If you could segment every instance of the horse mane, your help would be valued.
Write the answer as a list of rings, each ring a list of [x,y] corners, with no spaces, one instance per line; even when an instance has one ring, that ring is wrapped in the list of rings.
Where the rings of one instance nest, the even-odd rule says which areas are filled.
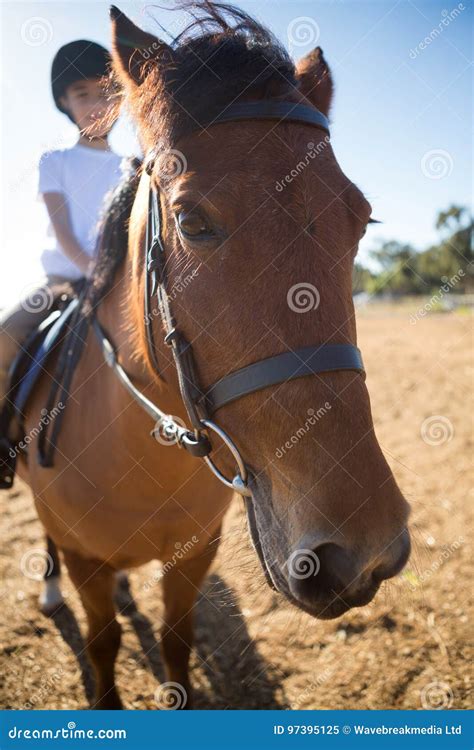
[[[179,139],[209,122],[237,99],[275,99],[293,97],[298,86],[294,64],[285,48],[269,30],[240,8],[207,0],[178,0],[172,4],[176,10],[190,15],[192,20],[170,43],[164,55],[162,43],[157,44],[158,50],[137,50],[135,57],[144,57],[141,73],[144,79],[141,85],[127,90],[126,95],[128,108],[154,144],[167,148],[173,147]]]
[[[116,273],[126,257],[128,246],[128,226],[141,172],[141,161],[133,157],[124,160],[122,178],[113,191],[106,197],[99,221],[99,227],[96,259],[92,275],[87,286],[82,311],[86,317],[91,318],[94,314],[98,306],[112,287]]]

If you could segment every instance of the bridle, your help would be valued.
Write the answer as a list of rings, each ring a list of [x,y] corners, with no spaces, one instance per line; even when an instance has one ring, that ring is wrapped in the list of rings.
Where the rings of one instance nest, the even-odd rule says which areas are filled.
[[[107,362],[117,373],[125,386],[146,411],[156,420],[154,435],[166,434],[167,438],[185,449],[194,456],[203,458],[215,475],[228,487],[245,496],[252,495],[248,486],[249,472],[238,448],[228,434],[211,419],[215,413],[226,405],[256,391],[297,378],[333,371],[351,370],[363,374],[364,369],[359,349],[351,344],[316,344],[278,354],[258,361],[223,377],[204,392],[200,387],[192,347],[178,327],[172,311],[167,288],[166,250],[163,237],[162,207],[159,190],[150,184],[145,247],[145,292],[144,307],[148,355],[157,374],[160,375],[160,366],[157,359],[152,322],[152,301],[156,299],[165,334],[164,341],[171,347],[181,396],[193,429],[182,426],[175,418],[166,414],[136,389],[117,360],[114,350],[97,321],[93,323],[101,342]],[[296,122],[311,125],[329,134],[328,119],[313,107],[292,102],[256,101],[233,104],[205,126],[244,120],[271,120],[279,123]],[[212,449],[208,434],[215,433],[229,449],[239,470],[233,479],[227,478],[211,459]],[[145,170],[151,177],[156,154],[151,152],[145,159]]]

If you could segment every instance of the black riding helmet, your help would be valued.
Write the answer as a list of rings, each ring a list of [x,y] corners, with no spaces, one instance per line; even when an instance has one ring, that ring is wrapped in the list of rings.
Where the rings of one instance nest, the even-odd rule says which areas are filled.
[[[96,79],[108,74],[111,62],[110,54],[106,49],[97,43],[86,40],[76,40],[61,47],[55,56],[52,64],[51,75],[52,92],[56,107],[73,121],[72,116],[60,105],[60,99],[65,93],[68,86],[80,80],[87,79]]]

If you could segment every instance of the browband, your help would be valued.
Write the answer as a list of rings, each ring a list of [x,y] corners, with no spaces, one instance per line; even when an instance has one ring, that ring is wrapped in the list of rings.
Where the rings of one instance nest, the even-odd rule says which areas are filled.
[[[361,354],[358,348],[350,344],[320,344],[282,353],[278,355],[261,360],[231,373],[210,387],[205,396],[201,399],[204,403],[206,410],[210,415],[225,405],[246,395],[270,386],[277,385],[293,379],[325,372],[347,370],[351,370],[364,374],[364,369]]]
[[[314,107],[302,104],[289,102],[276,102],[269,99],[249,102],[239,102],[231,105],[222,111],[219,115],[208,122],[206,127],[220,123],[244,120],[270,120],[306,123],[324,130],[329,136],[329,122],[327,117]]]

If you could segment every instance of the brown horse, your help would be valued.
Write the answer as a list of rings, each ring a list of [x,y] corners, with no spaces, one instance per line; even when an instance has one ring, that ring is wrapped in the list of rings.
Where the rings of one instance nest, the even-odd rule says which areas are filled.
[[[117,249],[102,242],[94,286],[103,289],[97,318],[114,341],[122,365],[141,392],[179,420],[188,421],[169,348],[164,342],[159,316],[144,319],[144,248],[150,180],[160,192],[169,280],[181,279],[172,301],[176,320],[193,349],[201,385],[205,389],[227,373],[266,357],[320,342],[357,343],[351,288],[352,264],[372,209],[360,191],[342,172],[324,132],[303,123],[256,121],[222,123],[199,129],[234,102],[268,100],[302,103],[327,115],[332,99],[331,74],[319,47],[295,66],[271,34],[242,12],[201,2],[192,4],[202,18],[170,46],[136,27],[118,9],[112,9],[114,69],[127,107],[135,120],[144,150],[159,149],[151,177],[143,170],[131,183],[134,197],[123,263],[118,263]],[[190,700],[188,665],[193,636],[192,615],[196,596],[216,552],[222,521],[233,495],[197,457],[150,437],[150,421],[105,362],[92,331],[75,374],[54,468],[42,468],[31,458],[20,470],[34,493],[39,518],[61,551],[88,617],[88,653],[96,672],[96,709],[121,707],[114,679],[114,665],[121,638],[113,603],[115,571],[159,559],[164,563],[163,590],[165,615],[161,646],[168,681],[180,684]],[[284,597],[315,617],[332,618],[371,601],[382,580],[397,574],[408,558],[407,507],[375,438],[367,389],[360,373],[339,371],[292,380],[236,400],[219,411],[219,424],[234,440],[252,473],[251,528],[267,576]],[[49,387],[46,377],[32,398],[27,430],[37,424]],[[229,476],[234,469],[232,459],[210,434],[218,467]],[[152,325],[160,376],[155,372],[146,347],[146,325]],[[319,298],[302,305],[302,283]],[[301,570],[300,552],[304,563],[318,566],[308,573]]]

